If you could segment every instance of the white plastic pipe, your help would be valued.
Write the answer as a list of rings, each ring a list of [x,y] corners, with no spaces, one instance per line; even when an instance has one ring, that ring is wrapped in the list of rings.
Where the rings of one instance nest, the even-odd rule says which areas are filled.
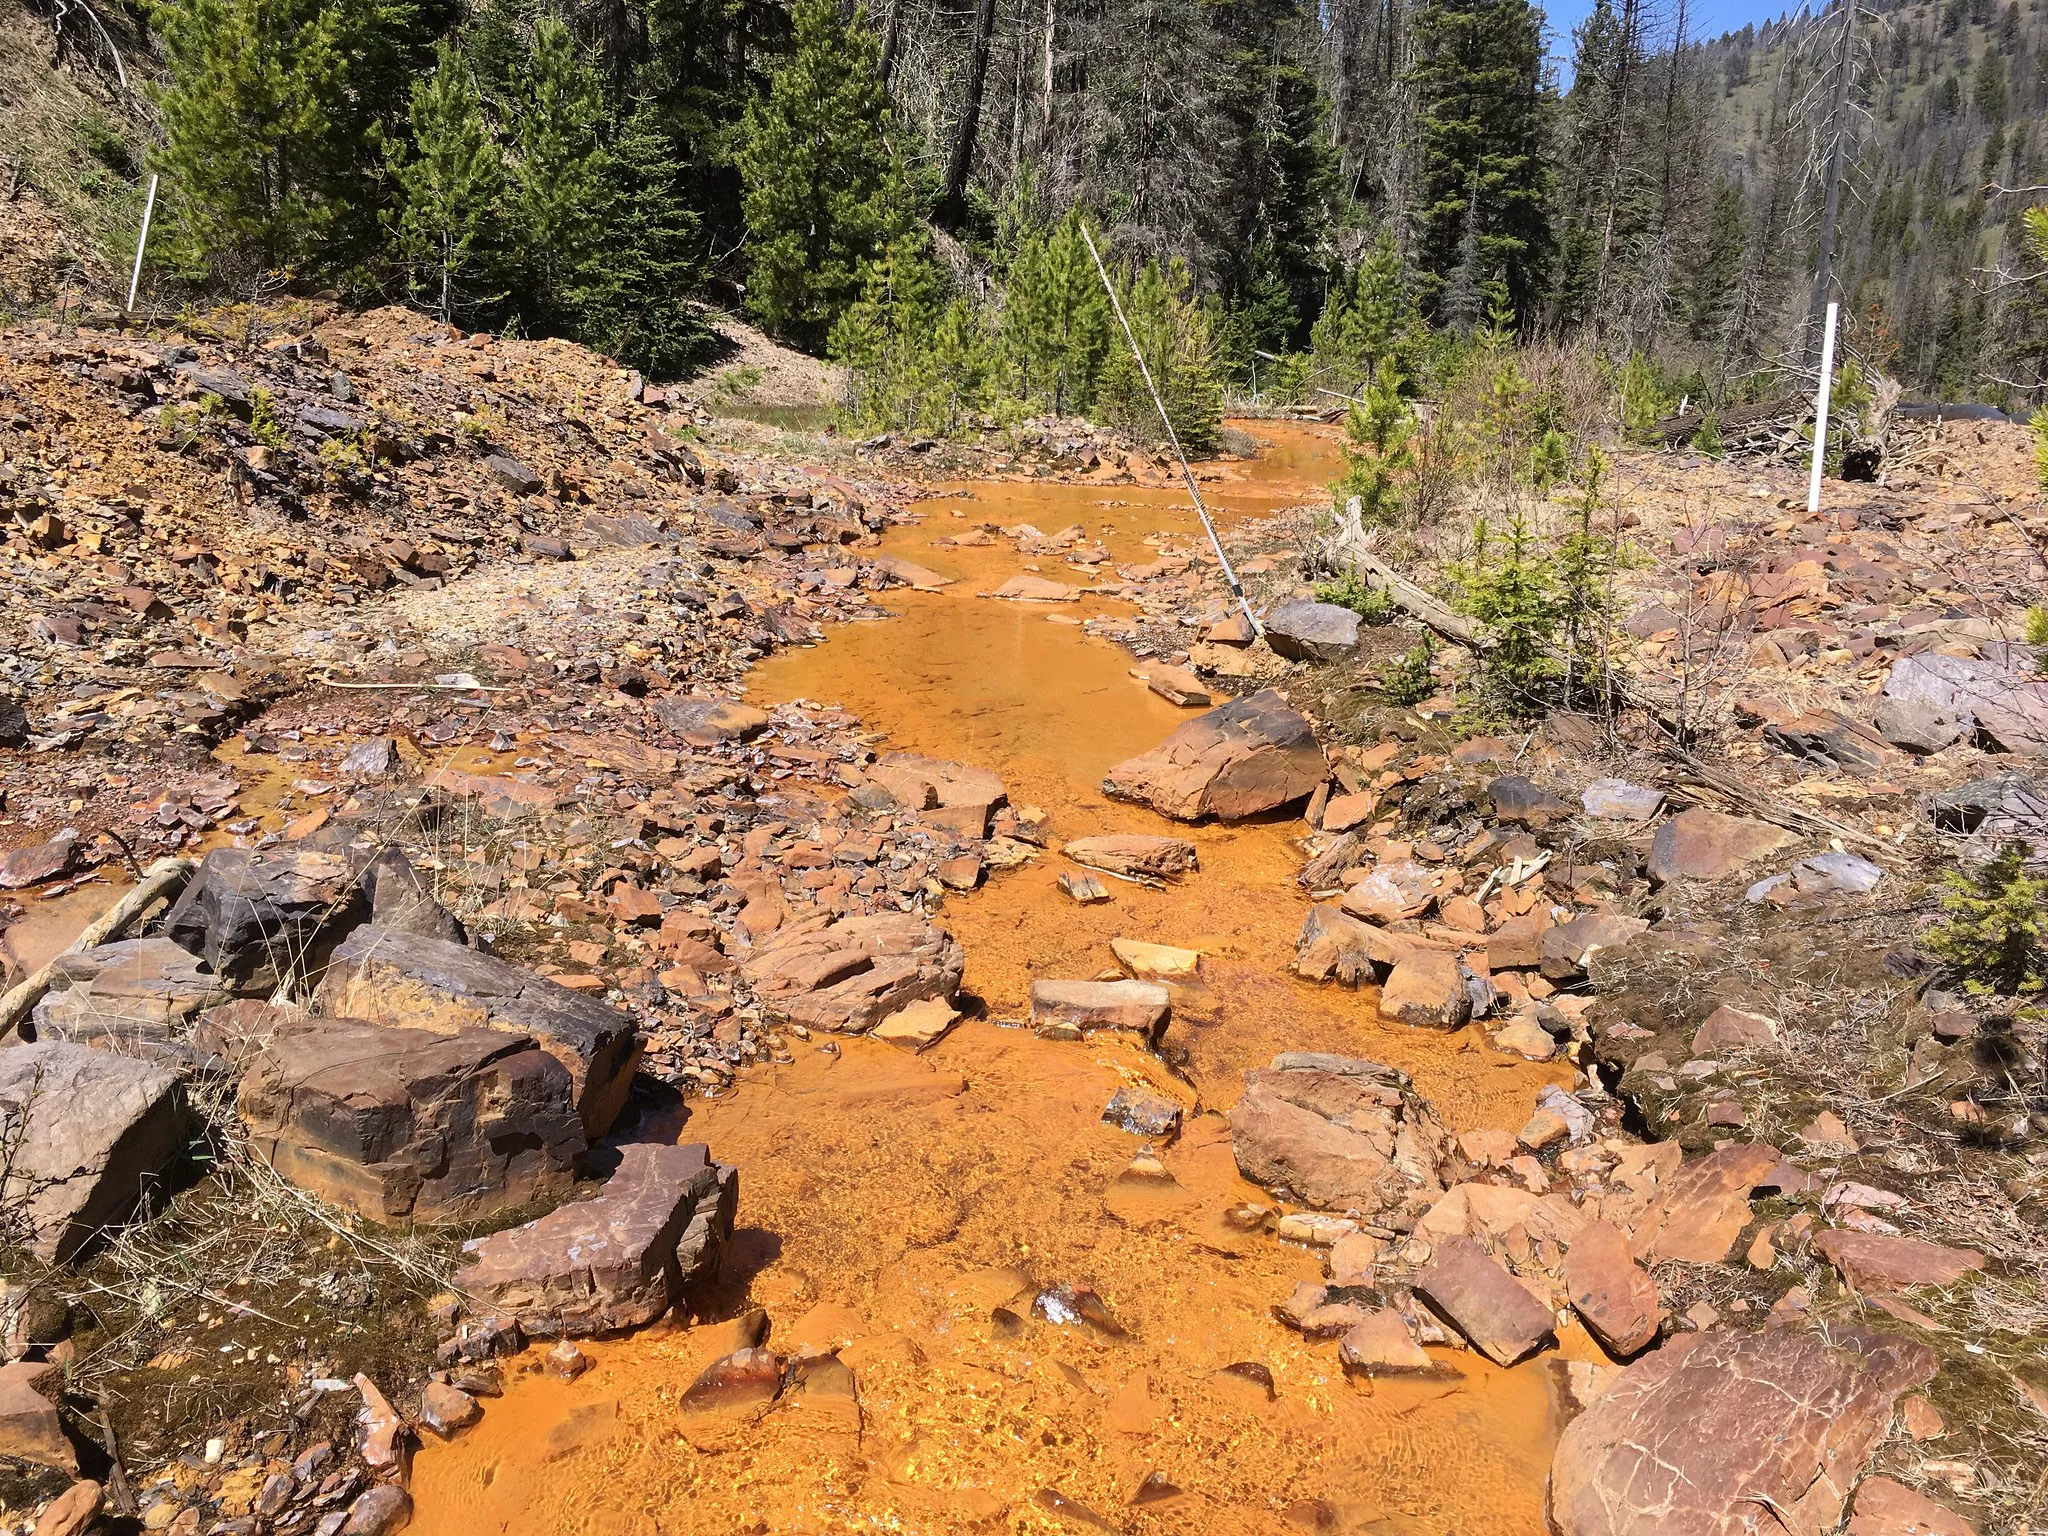
[[[1810,515],[1819,511],[1830,401],[1832,368],[1837,327],[1838,303],[1830,300],[1827,307],[1815,411],[1815,427],[1807,509]]]
[[[152,173],[147,191],[145,209],[139,233],[125,310],[126,314],[133,312],[139,286],[139,281],[158,188],[158,176]]]

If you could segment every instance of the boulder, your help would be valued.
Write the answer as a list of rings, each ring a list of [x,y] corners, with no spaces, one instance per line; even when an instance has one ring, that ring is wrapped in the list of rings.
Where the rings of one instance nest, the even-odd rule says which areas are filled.
[[[290,1183],[380,1223],[463,1221],[566,1192],[586,1145],[569,1070],[527,1035],[474,1025],[449,1032],[391,1027],[352,1018],[311,1017],[296,1011],[246,1003],[218,1011],[201,1024],[200,1038],[244,1069],[237,1102],[254,1150]]]
[[[1953,709],[1940,706],[1924,698],[1888,696],[1881,698],[1874,713],[1873,722],[1878,733],[1889,744],[1919,755],[1930,755],[1954,745],[1962,736],[1964,725]]]
[[[1984,1268],[1984,1255],[1973,1249],[1954,1248],[1902,1236],[1848,1229],[1830,1229],[1815,1236],[1814,1247],[1837,1269],[1846,1284],[1857,1291],[1892,1291],[1953,1284],[1966,1274]]]
[[[885,755],[867,770],[867,780],[885,789],[899,807],[915,812],[942,809],[967,813],[970,836],[986,835],[989,815],[1008,798],[1002,780],[987,770],[906,752]]]
[[[283,981],[316,975],[339,939],[368,916],[370,902],[355,859],[344,853],[295,848],[255,851],[229,848],[209,853],[164,921],[163,935],[201,958],[230,986],[253,993],[270,993]]]
[[[1339,1345],[1339,1359],[1346,1368],[1370,1376],[1423,1374],[1433,1371],[1435,1363],[1414,1340],[1400,1314],[1389,1308],[1372,1311],[1343,1335]]]
[[[1939,1363],[1931,1351],[1913,1341],[1838,1327],[1831,1342],[1790,1329],[1685,1333],[1633,1363],[1564,1431],[1552,1461],[1549,1517],[1560,1536],[1750,1536],[1762,1530],[1812,1536],[1835,1529],[1851,1486],[1889,1427],[1897,1398],[1932,1377]]]
[[[1394,965],[1381,991],[1379,1010],[1382,1015],[1404,1024],[1437,1029],[1459,1029],[1471,1019],[1472,1002],[1459,961],[1450,951],[1417,950]]]
[[[595,998],[572,991],[497,958],[442,939],[366,925],[355,930],[335,950],[316,994],[323,1012],[333,1017],[446,1034],[483,1027],[528,1037],[569,1071],[585,1139],[595,1141],[609,1130],[626,1101],[643,1046],[632,1019]]]
[[[77,1476],[79,1468],[75,1450],[64,1431],[57,1400],[64,1383],[63,1367],[53,1363],[19,1362],[0,1366],[0,1456]]]
[[[1400,1070],[1370,1061],[1318,1053],[1283,1053],[1267,1068],[1247,1072],[1245,1092],[1229,1115],[1235,1161],[1247,1179],[1323,1210],[1355,1209],[1366,1215],[1403,1209],[1413,1196],[1441,1192],[1450,1148],[1449,1134]]]
[[[201,1011],[226,1000],[229,994],[208,965],[189,951],[163,937],[126,940],[60,955],[54,963],[50,990],[36,1006],[25,1038],[68,1040],[188,1066],[204,1065],[204,1056],[187,1045],[192,1022]]]
[[[1694,807],[1659,826],[1654,837],[1648,867],[1652,876],[1661,882],[1683,879],[1716,879],[1731,874],[1795,840],[1790,833],[1766,823]]]
[[[36,1522],[33,1536],[82,1536],[95,1527],[103,1508],[104,1491],[98,1482],[82,1478],[49,1504]]]
[[[781,928],[741,960],[741,971],[771,1017],[834,1033],[861,1033],[914,1001],[930,998],[951,1000],[964,975],[965,952],[949,933],[914,914],[883,913],[833,918],[827,913]]]
[[[1209,710],[1181,726],[1156,748],[1113,767],[1102,783],[1105,794],[1144,803],[1165,815],[1189,822],[1211,816],[1224,820],[1242,819],[1307,797],[1325,780],[1328,771],[1309,722],[1269,689]]]
[[[517,1321],[526,1336],[545,1339],[599,1336],[638,1327],[662,1317],[696,1287],[716,1277],[734,1223],[738,1194],[737,1170],[711,1161],[705,1144],[672,1145],[637,1143],[624,1147],[618,1167],[595,1198],[566,1204],[531,1223],[474,1240],[464,1247],[470,1263],[454,1277],[456,1290]]]
[[[1602,778],[1594,781],[1581,793],[1581,804],[1586,813],[1598,819],[1634,822],[1647,821],[1661,809],[1665,798],[1662,791],[1618,778]]]
[[[2048,757],[2048,683],[1997,659],[1966,658],[1928,650],[1895,661],[1883,689],[1884,699],[1925,706],[1935,714],[1955,720],[1962,732],[1973,734],[1993,749],[2031,758]]]
[[[1498,1365],[1509,1366],[1537,1350],[1552,1335],[1555,1319],[1549,1310],[1470,1238],[1455,1238],[1437,1245],[1429,1265],[1416,1279],[1414,1289],[1477,1349]]]
[[[1656,1281],[1636,1263],[1626,1235],[1605,1221],[1591,1221],[1577,1234],[1564,1261],[1563,1278],[1571,1305],[1602,1345],[1615,1355],[1632,1355],[1657,1337],[1662,1314],[1661,1301]]]
[[[176,1067],[62,1041],[41,1041],[0,1048],[0,1145],[8,1149],[0,1184],[0,1203],[21,1224],[33,1252],[44,1261],[68,1262],[165,1191],[169,1171],[187,1143],[188,1117]]]
[[[1030,984],[1031,1025],[1039,1034],[1070,1039],[1096,1030],[1109,1029],[1134,1033],[1151,1042],[1164,1028],[1171,1005],[1167,988],[1154,982],[1133,980],[1103,981],[1038,979]]]
[[[1112,834],[1086,837],[1066,843],[1061,851],[1070,859],[1081,865],[1132,879],[1169,881],[1199,868],[1196,845],[1184,839],[1152,835]]]
[[[1572,981],[1584,976],[1592,957],[1604,949],[1619,946],[1650,927],[1646,919],[1610,913],[1587,913],[1539,931],[1536,944],[1539,969],[1551,981]]]
[[[1854,1513],[1846,1529],[1846,1536],[1978,1536],[1977,1527],[1950,1509],[1889,1477],[1874,1476],[1866,1478],[1855,1490]]]
[[[1778,1166],[1782,1158],[1774,1148],[1762,1144],[1731,1143],[1701,1158],[1681,1165],[1664,1180],[1632,1233],[1636,1252],[1646,1263],[1670,1260],[1699,1264],[1727,1262],[1750,1215],[1749,1196]]]
[[[765,712],[735,700],[694,696],[668,696],[652,701],[652,708],[658,720],[670,731],[690,746],[707,747],[751,739],[767,729],[771,719]]]
[[[1434,903],[1443,878],[1439,873],[1422,865],[1409,861],[1381,865],[1348,889],[1342,900],[1343,909],[1354,916],[1374,923],[1389,924],[1425,914]]]
[[[1350,608],[1309,600],[1295,600],[1281,604],[1269,612],[1264,621],[1265,636],[1270,647],[1280,656],[1297,661],[1337,662],[1354,658],[1359,646],[1360,616]]]
[[[1318,981],[1333,979],[1348,987],[1374,979],[1370,935],[1375,931],[1333,903],[1320,903],[1310,909],[1297,942],[1294,972],[1306,979]]]
[[[364,867],[360,876],[370,898],[369,921],[382,929],[416,934],[464,944],[468,936],[461,922],[441,905],[428,885],[400,848],[392,844],[380,850]]]
[[[1504,823],[1518,824],[1540,829],[1571,814],[1569,804],[1524,775],[1505,775],[1492,780],[1487,786],[1487,793],[1493,802],[1495,818]]]

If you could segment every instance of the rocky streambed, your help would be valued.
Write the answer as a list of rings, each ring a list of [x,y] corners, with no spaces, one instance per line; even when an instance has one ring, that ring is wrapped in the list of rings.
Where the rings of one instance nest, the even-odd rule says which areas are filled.
[[[1335,466],[1327,434],[1254,423],[1264,454],[1204,472],[1272,635],[1230,613],[1194,514],[1126,463],[1043,481],[940,486],[908,516],[871,493],[751,467],[688,526],[412,590],[387,612],[439,693],[382,672],[396,705],[315,695],[272,708],[223,751],[255,848],[212,852],[174,905],[110,948],[69,957],[6,1062],[39,1061],[16,1122],[74,1128],[39,1091],[53,1066],[102,1085],[93,1178],[38,1189],[32,1242],[121,1297],[92,1325],[16,1306],[10,1452],[107,1477],[110,1506],[151,1529],[304,1532],[973,1530],[1623,1532],[2020,1530],[2048,1410],[2029,1271],[2040,1160],[1982,1048],[2031,1029],[1931,986],[1898,903],[1914,860],[1975,856],[1970,820],[1932,810],[1866,859],[1762,798],[1717,798],[1570,716],[1508,738],[1373,704],[1352,664],[1375,640],[1296,589],[1286,508],[1316,501]],[[206,1113],[223,1166],[102,1258],[88,1250],[160,1159],[119,1127]],[[219,1328],[249,1373],[203,1445],[167,1406]],[[188,1264],[241,1191],[258,1191],[241,1278]],[[106,1465],[117,1409],[132,1477]],[[723,689],[738,649],[775,654]],[[2008,784],[1994,824],[2030,813]]]

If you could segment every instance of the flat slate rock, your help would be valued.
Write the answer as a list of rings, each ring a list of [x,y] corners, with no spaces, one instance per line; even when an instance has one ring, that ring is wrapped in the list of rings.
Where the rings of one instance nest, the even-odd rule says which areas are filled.
[[[771,1017],[834,1033],[863,1033],[913,1002],[927,999],[952,1000],[964,976],[965,952],[947,931],[914,914],[885,913],[831,918],[822,914],[779,929],[742,959],[741,971]]]
[[[1305,979],[1317,981],[1333,980],[1348,987],[1375,980],[1371,936],[1376,931],[1332,902],[1312,906],[1298,938],[1294,971]]]
[[[1563,1276],[1570,1302],[1587,1327],[1611,1353],[1628,1356],[1656,1339],[1661,1319],[1660,1295],[1654,1279],[1636,1263],[1628,1239],[1608,1222],[1592,1220],[1575,1237],[1564,1261]]]
[[[166,938],[128,939],[57,957],[50,990],[33,1011],[27,1038],[67,1040],[194,1067],[208,1064],[205,1055],[186,1046],[192,1022],[203,1010],[227,1000],[228,991],[206,962]]]
[[[1030,1009],[1033,1028],[1040,1034],[1071,1038],[1104,1029],[1125,1031],[1153,1041],[1164,1028],[1170,1011],[1170,993],[1163,984],[1139,980],[1108,981],[1037,979],[1030,983]]]
[[[315,994],[323,1011],[331,1017],[360,1019],[374,1024],[451,1034],[465,1029],[488,1028],[528,1036],[569,1071],[585,1138],[594,1142],[608,1132],[624,1105],[643,1046],[632,1019],[595,998],[568,989],[500,959],[439,938],[366,924],[352,932],[335,950]]]
[[[1360,616],[1353,610],[1334,604],[1304,599],[1285,602],[1271,610],[1263,622],[1268,645],[1279,655],[1292,661],[1343,662],[1356,655],[1359,645]]]
[[[569,1070],[527,1035],[474,1025],[449,1032],[391,1027],[352,1018],[316,1017],[246,1001],[218,1010],[201,1025],[200,1038],[243,1068],[237,1103],[255,1151],[290,1183],[379,1223],[462,1221],[566,1193],[587,1145]]]
[[[1904,1236],[1832,1228],[1816,1235],[1814,1245],[1835,1267],[1847,1285],[1859,1291],[1916,1289],[1920,1287],[1949,1285],[1984,1266],[1984,1255],[1977,1250],[1950,1247]]]
[[[1957,721],[1960,731],[1976,735],[1993,749],[2029,758],[2048,758],[2048,682],[1995,660],[1958,657],[1928,650],[1894,662],[1883,689],[1884,699],[1925,706],[1931,713]]]
[[[533,1222],[471,1241],[465,1248],[471,1262],[454,1278],[456,1289],[517,1320],[526,1335],[538,1338],[580,1338],[616,1333],[655,1321],[717,1273],[737,1209],[738,1179],[735,1169],[711,1161],[705,1144],[669,1145],[637,1143],[624,1147],[619,1165],[596,1198],[566,1204]]]
[[[64,1431],[58,1403],[64,1384],[64,1371],[61,1365],[47,1362],[17,1362],[0,1366],[0,1456],[60,1471],[75,1477],[80,1472],[75,1449]]]
[[[1776,1149],[1762,1144],[1732,1143],[1677,1168],[1662,1184],[1632,1233],[1636,1253],[1646,1262],[1670,1260],[1699,1264],[1726,1262],[1751,1216],[1749,1197],[1778,1167],[1782,1160]]]
[[[1978,1536],[1978,1527],[1954,1511],[1889,1477],[1875,1476],[1866,1478],[1855,1490],[1854,1511],[1844,1536]]]
[[[176,1067],[60,1040],[0,1047],[0,1138],[9,1149],[0,1189],[0,1202],[26,1224],[32,1250],[44,1261],[68,1262],[166,1192],[167,1175],[186,1144],[188,1117]]]
[[[1684,878],[1710,880],[1730,875],[1794,841],[1792,834],[1766,823],[1694,807],[1665,822],[1654,835],[1648,869],[1660,883]]]
[[[1836,1529],[1851,1488],[1890,1427],[1897,1399],[1934,1376],[1939,1361],[1926,1347],[1897,1337],[1838,1327],[1831,1342],[1787,1328],[1753,1332],[1708,1331],[1681,1335],[1633,1363],[1563,1432],[1550,1469],[1550,1518],[1559,1536],[1754,1536],[1764,1531],[1813,1536]]]
[[[1366,1215],[1404,1208],[1412,1195],[1442,1192],[1451,1138],[1428,1104],[1412,1091],[1405,1073],[1379,1063],[1320,1053],[1282,1053],[1266,1068],[1247,1071],[1245,1092],[1229,1113],[1234,1158],[1246,1179],[1321,1210],[1357,1210]]]
[[[1111,797],[1146,803],[1163,815],[1190,822],[1209,817],[1235,821],[1306,798],[1327,778],[1327,767],[1309,722],[1272,690],[1264,690],[1205,712],[1181,726],[1155,749],[1110,768],[1102,786]]]
[[[1602,778],[1591,782],[1581,794],[1581,804],[1586,813],[1599,819],[1634,822],[1647,821],[1662,808],[1665,797],[1662,791],[1618,778]]]
[[[1415,1290],[1460,1331],[1473,1346],[1499,1365],[1508,1366],[1536,1351],[1552,1336],[1555,1320],[1550,1311],[1471,1239],[1455,1238],[1438,1245],[1428,1267],[1416,1279]]]
[[[1063,845],[1061,853],[1078,864],[1128,878],[1171,881],[1199,868],[1196,845],[1184,839],[1146,834],[1108,834],[1079,838]]]
[[[751,739],[767,729],[771,719],[765,712],[735,700],[711,697],[669,696],[652,701],[652,709],[663,725],[689,745],[707,747]]]

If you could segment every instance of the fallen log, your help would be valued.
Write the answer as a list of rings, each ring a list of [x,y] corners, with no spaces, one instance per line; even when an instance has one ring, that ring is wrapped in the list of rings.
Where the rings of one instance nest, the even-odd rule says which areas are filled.
[[[1890,842],[1820,813],[1795,806],[1744,784],[1729,771],[1712,767],[1677,746],[1667,745],[1664,753],[1684,770],[1673,775],[1672,784],[1679,788],[1700,788],[1750,812],[1757,818],[1802,835],[1831,837],[1873,849],[1891,849]]]
[[[64,952],[0,997],[0,1041],[12,1034],[48,991],[62,957],[117,939],[158,900],[175,900],[196,867],[193,859],[167,858],[153,863],[136,886],[127,891],[110,909],[91,922]]]

